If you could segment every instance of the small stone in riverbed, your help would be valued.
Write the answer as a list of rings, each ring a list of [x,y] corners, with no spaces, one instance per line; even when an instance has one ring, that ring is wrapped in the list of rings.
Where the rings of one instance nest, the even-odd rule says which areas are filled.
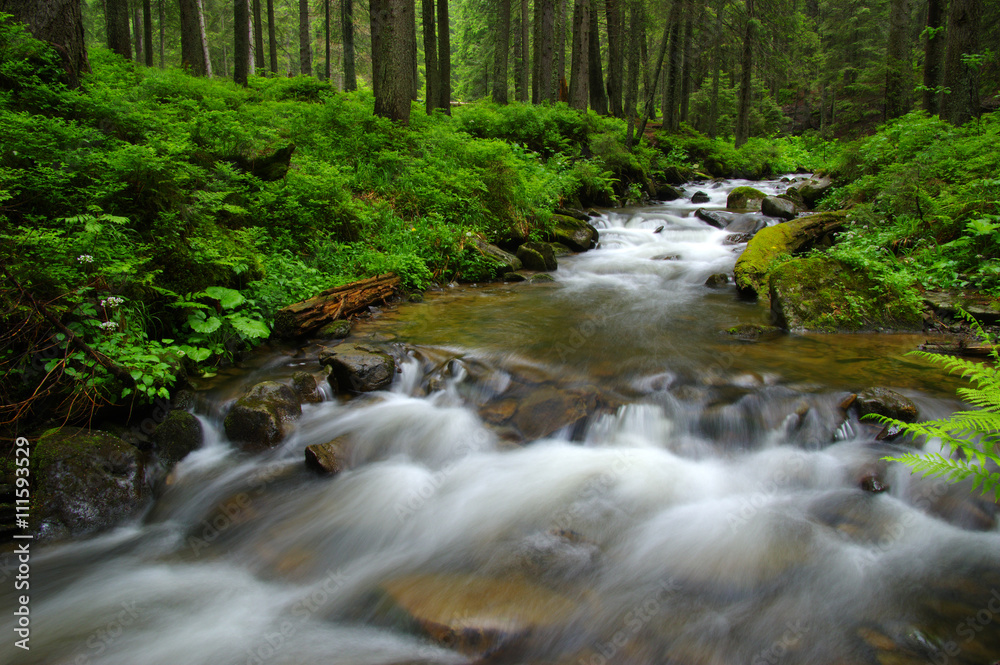
[[[711,288],[721,288],[727,286],[730,281],[729,275],[724,273],[718,273],[709,276],[704,284]]]
[[[339,437],[327,443],[307,446],[304,453],[306,466],[318,473],[334,475],[339,473],[347,468],[347,458],[344,437]]]
[[[693,194],[691,198],[691,202],[696,204],[707,203],[709,200],[709,196],[704,192],[699,190]]]
[[[910,399],[899,393],[885,388],[872,387],[860,392],[854,404],[860,417],[871,414],[877,414],[905,422],[915,422],[918,416],[918,411],[916,406]]]

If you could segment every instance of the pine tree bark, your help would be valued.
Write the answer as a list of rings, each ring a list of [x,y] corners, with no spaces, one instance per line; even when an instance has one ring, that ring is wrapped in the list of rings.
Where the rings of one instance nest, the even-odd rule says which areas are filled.
[[[551,84],[551,100],[556,101],[568,101],[566,62],[566,40],[568,16],[567,0],[554,0],[553,39],[553,47],[554,59]]]
[[[569,105],[573,108],[586,111],[588,100],[589,68],[590,12],[590,0],[575,0],[574,5],[572,36],[572,53],[569,89]]]
[[[554,0],[535,0],[541,9],[540,24],[538,39],[539,43],[538,68],[537,73],[539,102],[554,101],[552,85],[554,68]]]
[[[133,60],[131,38],[129,32],[129,13],[128,0],[105,0],[105,16],[107,47],[128,61]]]
[[[718,0],[716,11],[716,19],[713,34],[714,43],[712,61],[713,76],[710,100],[710,108],[708,130],[709,137],[715,139],[718,128],[719,106],[718,108],[722,60],[721,52],[723,20],[726,0]]]
[[[90,71],[85,44],[80,0],[48,0],[44,2],[25,2],[21,0],[0,0],[0,12],[12,15],[14,20],[24,23],[34,38],[51,43],[61,57],[66,73],[66,82],[71,88],[79,87],[81,74]]]
[[[674,0],[668,17],[670,40],[667,70],[662,92],[663,126],[670,131],[676,130],[679,125],[679,105],[677,81],[681,74],[683,54],[682,23],[682,0]]]
[[[269,57],[268,64],[268,68],[272,75],[278,75],[277,47],[276,30],[274,8],[274,0],[267,0],[266,4],[268,19],[268,51]]]
[[[153,55],[152,20],[151,0],[143,0],[143,17],[144,53],[144,64],[148,67],[152,67],[154,62]]]
[[[659,79],[663,63],[667,52],[667,48],[670,36],[675,31],[669,20],[664,25],[664,29],[656,55],[646,79],[649,83],[646,92],[646,98],[640,118],[637,130],[637,141],[641,141],[648,119],[654,116],[656,91],[655,82]],[[667,85],[673,87],[668,80]],[[679,1],[675,0],[675,7]]]
[[[405,125],[409,123],[412,84],[411,57],[411,24],[415,20],[413,0],[373,0],[370,4],[372,52],[372,81],[375,100],[375,114]]]
[[[520,39],[522,46],[522,56],[519,67],[518,77],[520,81],[520,91],[517,96],[518,101],[527,102],[530,95],[530,44],[529,5],[528,0],[520,0],[520,11],[521,21],[520,26],[521,34]]]
[[[165,49],[166,23],[165,4],[165,0],[158,0],[158,13],[159,35],[159,66],[162,70],[166,68]]]
[[[906,113],[909,107],[910,91],[912,85],[908,85],[909,60],[907,56],[909,48],[908,37],[910,18],[910,0],[891,0],[889,18],[889,30],[886,51],[886,70],[884,120],[896,118]]]
[[[599,29],[599,8],[596,0],[589,0],[590,4],[589,11],[589,33],[588,66],[589,82],[588,82],[590,106],[598,115],[608,115],[608,97],[604,85],[604,78],[602,68],[601,49]]]
[[[139,2],[133,2],[131,7],[132,19],[132,39],[134,47],[134,58],[135,62],[140,63],[144,61],[143,51],[144,47],[142,36],[141,9]]]
[[[191,74],[198,76],[210,76],[211,72],[210,63],[207,57],[207,43],[205,39],[203,17],[200,0],[180,0],[181,44],[182,65],[190,70]]]
[[[439,93],[438,108],[442,108],[447,115],[451,115],[451,69],[450,46],[450,26],[448,0],[437,0],[438,59],[439,65]]]
[[[631,150],[634,143],[635,116],[638,94],[640,62],[639,26],[640,20],[638,13],[641,0],[626,0],[626,7],[629,20],[624,23],[630,28],[625,31],[625,46],[627,68],[624,89],[624,112],[627,122],[626,148]]]
[[[495,103],[503,105],[508,104],[508,59],[510,39],[511,8],[509,0],[498,0],[498,15],[496,25],[496,40],[494,48],[494,65],[492,98]]]
[[[756,13],[755,0],[746,0],[746,20],[741,61],[741,74],[735,134],[735,145],[738,149],[747,142],[750,134],[750,114],[753,59],[753,52],[756,36]]]
[[[624,117],[622,102],[624,71],[624,55],[622,29],[622,9],[624,0],[605,0],[607,27],[608,61],[607,92],[610,113],[616,117],[620,118]]]
[[[983,9],[982,0],[951,0],[948,16],[946,51],[945,58],[943,84],[950,92],[942,96],[940,116],[957,127],[979,115],[978,68],[972,64],[964,61],[963,56],[977,54],[979,47],[979,37],[980,25]]]
[[[303,75],[312,76],[312,40],[309,11],[309,0],[299,0],[299,35],[300,73]]]
[[[689,12],[684,23],[683,63],[679,85],[680,89],[679,94],[679,122],[684,123],[688,121],[689,113],[689,105],[694,74],[693,28],[696,11],[700,18],[703,7],[696,1],[696,8]]]
[[[533,5],[532,36],[531,81],[531,102],[538,105],[541,101],[540,77],[541,57],[541,28],[542,4],[541,0],[534,0]]]
[[[255,66],[261,70],[265,70],[265,53],[263,43],[263,32],[262,9],[260,0],[253,0],[252,9],[253,14],[254,44]]]
[[[437,54],[437,39],[435,31],[435,9],[434,0],[422,0],[422,25],[424,45],[426,81],[425,108],[427,114],[431,115],[440,97],[439,92],[439,68]]]
[[[353,0],[341,0],[341,17],[343,52],[344,84],[344,90],[350,92],[357,90],[357,80],[355,64],[355,49],[353,7]]]
[[[248,0],[234,0],[233,26],[234,36],[234,82],[239,85],[247,86],[250,64],[250,16]]]
[[[945,36],[940,29],[944,24],[946,0],[928,0],[924,57],[922,108],[931,115],[936,115],[940,107],[940,95],[936,91],[941,82],[942,59],[944,54]]]
[[[205,76],[211,78],[212,76],[212,69],[208,41],[208,33],[206,29],[205,13],[203,0],[197,0],[197,14],[201,56],[204,63]]]

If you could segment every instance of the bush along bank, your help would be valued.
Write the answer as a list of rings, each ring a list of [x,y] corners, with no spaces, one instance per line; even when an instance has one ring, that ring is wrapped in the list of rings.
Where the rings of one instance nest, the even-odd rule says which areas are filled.
[[[965,309],[989,324],[1000,320],[1000,257],[997,232],[1000,226],[1000,156],[994,148],[1000,138],[1000,116],[992,114],[959,128],[917,112],[884,126],[875,135],[842,146],[831,171],[837,185],[822,195],[817,207],[829,211],[763,230],[750,243],[737,264],[736,281],[742,293],[769,303],[777,321],[791,329],[833,331],[929,329],[956,332],[968,331],[958,311]],[[818,192],[806,190],[811,198]]]

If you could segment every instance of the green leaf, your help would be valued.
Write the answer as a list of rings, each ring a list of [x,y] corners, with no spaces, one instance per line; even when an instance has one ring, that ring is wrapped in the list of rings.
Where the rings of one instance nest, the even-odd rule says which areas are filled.
[[[270,335],[270,331],[267,325],[263,321],[249,318],[237,315],[228,317],[235,330],[245,337],[254,339],[261,338],[265,338]]]
[[[185,355],[196,363],[204,361],[211,356],[211,352],[209,349],[202,347],[195,347],[187,345],[178,347],[185,353]]]
[[[187,322],[192,329],[199,333],[207,334],[217,331],[222,324],[222,321],[218,318],[213,316],[206,319],[199,318],[196,314],[193,314],[188,316]]]
[[[124,398],[130,395],[133,391],[131,388],[123,388],[121,392],[121,397]]]
[[[229,310],[233,309],[241,304],[246,300],[243,294],[238,291],[223,287],[214,286],[204,289],[207,295],[220,301],[221,305],[225,310]]]

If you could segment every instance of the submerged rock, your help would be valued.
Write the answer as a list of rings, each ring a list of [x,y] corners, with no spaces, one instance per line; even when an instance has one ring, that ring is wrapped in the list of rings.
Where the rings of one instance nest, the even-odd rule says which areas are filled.
[[[281,442],[291,432],[291,422],[301,414],[301,408],[298,397],[289,386],[275,381],[266,381],[253,386],[249,392],[235,403],[225,418],[224,425],[227,437],[245,450],[255,452],[270,448]]]
[[[734,336],[742,341],[753,342],[772,337],[782,334],[782,330],[776,326],[772,326],[756,324],[741,324],[726,330],[727,334]]]
[[[140,451],[119,438],[105,432],[72,427],[45,432],[39,439],[32,453],[33,480],[32,519],[36,535],[40,541],[60,540],[110,528],[137,514],[149,495]]]
[[[521,401],[516,413],[510,421],[529,441],[542,438],[565,426],[573,424],[586,417],[588,412],[588,400],[578,394],[547,386],[531,392]]]
[[[198,418],[189,412],[178,409],[172,409],[164,421],[151,433],[151,439],[156,449],[159,459],[169,467],[174,465],[188,454],[202,445],[203,441],[203,428]]]
[[[348,457],[346,447],[346,440],[343,436],[326,443],[307,446],[304,451],[305,463],[307,467],[318,473],[330,475],[335,475],[348,468]]]
[[[730,279],[729,275],[725,273],[716,273],[708,277],[705,282],[705,285],[711,288],[722,288],[728,286]]]
[[[727,197],[727,208],[733,210],[745,210],[760,211],[762,202],[766,196],[763,192],[752,187],[747,186],[734,188]]]
[[[691,198],[691,202],[695,204],[700,204],[709,202],[710,198],[706,192],[699,190],[693,194]]]
[[[395,361],[391,356],[377,349],[360,344],[348,344],[336,346],[330,352],[322,354],[319,359],[321,364],[329,366],[331,370],[330,382],[335,391],[368,392],[383,389],[390,385],[396,372]]]
[[[839,261],[823,257],[806,257],[793,259],[780,265],[772,271],[769,277],[771,312],[776,323],[787,330],[842,331],[887,330],[919,330],[923,324],[920,313],[897,293],[887,293],[888,287]]]
[[[713,227],[721,229],[725,229],[734,218],[734,214],[721,211],[708,210],[700,208],[695,211],[695,216]]]

